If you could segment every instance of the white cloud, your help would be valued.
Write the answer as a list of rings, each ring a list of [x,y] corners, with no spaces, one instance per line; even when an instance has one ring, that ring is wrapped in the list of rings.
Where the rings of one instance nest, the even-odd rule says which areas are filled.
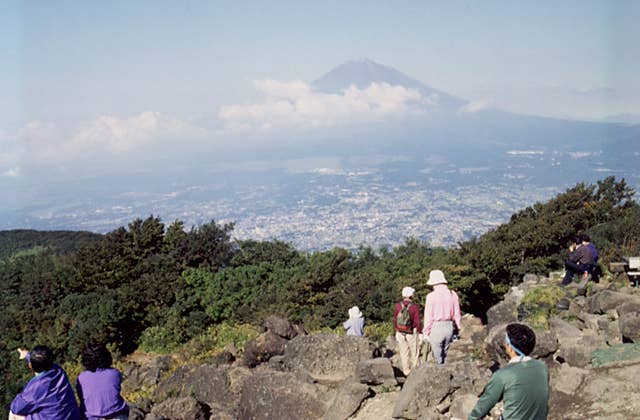
[[[354,86],[347,88],[340,94],[317,93],[311,86],[301,81],[283,82],[272,80],[255,81],[255,86],[266,97],[261,103],[222,106],[217,116],[224,124],[226,129],[237,130],[251,130],[256,129],[267,130],[273,128],[321,128],[347,124],[367,122],[383,118],[400,117],[425,111],[425,105],[435,106],[434,98],[425,98],[417,91],[400,86],[393,86],[386,83],[373,83],[365,89],[360,89]]]
[[[492,108],[491,104],[487,101],[481,101],[473,101],[468,103],[460,108],[460,112],[469,113],[473,113],[481,111]]]
[[[65,127],[47,122],[33,121],[26,124],[20,134],[25,146],[27,156],[39,162],[61,162],[100,155],[120,155],[137,150],[147,145],[174,142],[178,143],[187,138],[202,136],[206,131],[191,125],[180,120],[168,117],[157,112],[147,111],[129,118],[120,118],[107,115],[103,115],[70,127]]]
[[[19,176],[19,168],[17,167],[13,168],[11,168],[7,170],[2,173],[2,176],[5,177],[15,178]]]

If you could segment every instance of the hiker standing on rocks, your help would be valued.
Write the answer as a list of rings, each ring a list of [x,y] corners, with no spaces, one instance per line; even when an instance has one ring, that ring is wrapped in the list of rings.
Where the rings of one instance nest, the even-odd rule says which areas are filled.
[[[501,417],[505,420],[543,420],[547,418],[548,412],[549,386],[549,375],[547,366],[541,361],[529,357],[535,346],[536,337],[534,331],[526,325],[514,323],[507,325],[505,337],[505,349],[510,360],[508,364],[495,372],[481,394],[477,403],[468,416],[468,420],[475,420],[484,418],[499,400],[504,400],[504,411]]]
[[[26,385],[21,393],[14,398],[10,407],[9,420],[19,419],[36,420],[50,420],[54,419],[65,420],[80,420],[80,413],[72,387],[64,370],[54,362],[54,356],[52,350],[46,346],[38,345],[30,351],[23,349],[18,349],[20,359],[26,359],[29,368],[36,375]]]
[[[343,327],[347,330],[345,335],[352,336],[357,336],[361,337],[364,336],[364,318],[358,306],[354,306],[348,310],[349,319],[343,323]]]
[[[395,336],[398,343],[399,352],[402,366],[402,370],[405,376],[408,376],[412,369],[416,367],[418,363],[419,352],[418,345],[419,343],[418,332],[421,328],[419,311],[419,306],[411,301],[416,290],[409,286],[402,288],[402,294],[403,300],[395,304],[394,315],[394,328],[396,332]]]
[[[81,354],[81,361],[85,370],[78,375],[76,389],[81,403],[80,408],[84,419],[91,420],[107,419],[112,420],[128,420],[129,408],[120,393],[122,377],[121,373],[112,367],[112,355],[103,343],[92,341],[85,346]]]
[[[461,325],[461,314],[459,304],[459,299],[456,293],[447,287],[447,281],[442,270],[432,270],[429,275],[429,279],[426,285],[433,286],[434,290],[427,295],[425,303],[423,336],[425,341],[429,341],[432,353],[437,363],[444,364],[446,360],[448,349],[453,339],[455,331],[460,331]]]
[[[581,275],[584,283],[589,279],[591,270],[594,266],[594,255],[590,247],[582,245],[582,241],[577,238],[573,238],[569,248],[570,254],[568,258],[565,262],[565,275],[561,285],[566,286],[570,284],[573,280],[573,276],[577,274]]]

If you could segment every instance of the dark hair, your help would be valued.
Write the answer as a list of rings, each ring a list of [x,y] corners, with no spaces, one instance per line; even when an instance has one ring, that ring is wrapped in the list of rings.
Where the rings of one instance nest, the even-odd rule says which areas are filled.
[[[534,331],[529,327],[523,324],[514,323],[507,325],[506,330],[509,339],[512,345],[526,355],[529,355],[535,347],[536,339]]]
[[[99,368],[105,369],[111,367],[112,362],[112,358],[111,354],[104,343],[96,341],[90,341],[83,349],[81,355],[81,361],[84,368],[94,373]]]
[[[587,234],[583,234],[579,236],[582,242],[591,242],[590,236]]]
[[[54,357],[53,353],[51,349],[45,346],[41,345],[37,345],[30,351],[29,356],[29,362],[33,371],[37,373],[44,372],[51,369],[53,367]]]

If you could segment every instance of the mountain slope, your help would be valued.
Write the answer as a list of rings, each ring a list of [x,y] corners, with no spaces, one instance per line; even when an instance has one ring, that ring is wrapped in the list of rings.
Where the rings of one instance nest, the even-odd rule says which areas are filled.
[[[391,85],[399,85],[407,88],[416,90],[421,93],[424,97],[433,98],[436,103],[442,107],[451,110],[457,110],[468,102],[426,85],[419,81],[411,78],[397,70],[366,59],[364,60],[355,60],[349,61],[335,68],[312,83],[316,90],[327,93],[339,93],[350,86],[355,86],[360,89],[365,89],[372,83],[387,83]]]

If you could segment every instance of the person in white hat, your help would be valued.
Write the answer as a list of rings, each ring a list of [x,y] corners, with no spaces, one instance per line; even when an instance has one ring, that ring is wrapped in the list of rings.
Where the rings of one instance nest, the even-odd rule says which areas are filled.
[[[347,330],[345,335],[357,336],[364,337],[364,318],[358,306],[354,306],[348,310],[349,319],[343,323],[343,327]]]
[[[396,332],[395,337],[398,343],[398,347],[402,366],[402,370],[405,376],[408,376],[412,369],[418,365],[419,356],[418,345],[419,341],[418,337],[418,333],[421,329],[420,314],[419,305],[412,302],[412,298],[415,292],[414,288],[406,286],[402,290],[402,294],[403,300],[396,303],[394,311],[394,327]]]
[[[455,329],[460,330],[461,324],[461,316],[459,304],[459,299],[456,293],[450,290],[447,286],[447,281],[442,270],[432,270],[429,275],[429,279],[426,285],[433,286],[434,290],[427,295],[425,303],[423,336],[424,340],[428,340],[431,346],[432,353],[437,363],[441,364],[445,363],[448,349],[453,339]]]

